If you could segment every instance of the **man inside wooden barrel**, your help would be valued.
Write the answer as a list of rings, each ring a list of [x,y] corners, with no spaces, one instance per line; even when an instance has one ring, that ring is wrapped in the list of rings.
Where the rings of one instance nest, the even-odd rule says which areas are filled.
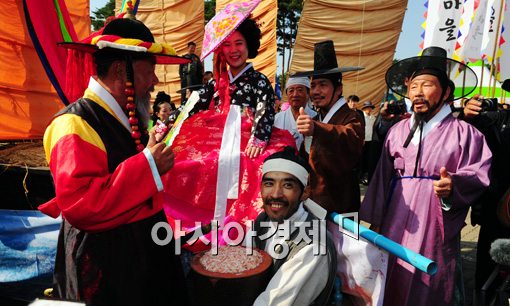
[[[257,298],[254,305],[325,305],[328,301],[334,282],[336,267],[336,251],[327,233],[325,220],[321,220],[309,210],[310,201],[306,200],[308,180],[310,167],[306,161],[298,156],[294,148],[286,147],[283,151],[272,154],[264,162],[262,170],[261,195],[264,205],[264,211],[257,218],[254,224],[254,229],[257,234],[254,240],[256,247],[263,249],[273,257],[273,275],[266,289]]]

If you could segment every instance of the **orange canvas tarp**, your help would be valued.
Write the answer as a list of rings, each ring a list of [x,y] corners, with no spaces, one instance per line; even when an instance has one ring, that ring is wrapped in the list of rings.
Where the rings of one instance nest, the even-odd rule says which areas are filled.
[[[344,85],[343,89],[344,97],[355,93],[363,101],[369,100],[378,105],[386,92],[384,77],[387,70],[391,65],[394,57],[395,48],[401,31],[402,23],[408,1],[395,0],[375,1],[353,0],[305,0],[301,17],[291,65],[290,72],[313,70],[313,55],[314,43],[326,40],[334,41],[339,66],[361,66],[366,68],[358,72],[350,72],[343,74]]]
[[[0,140],[34,139],[42,137],[46,126],[56,112],[64,106],[58,97],[45,72],[34,48],[26,27],[22,1],[8,0],[2,2],[0,13]],[[89,34],[90,25],[88,0],[68,0],[66,3],[71,13],[71,18],[79,37],[83,37]]]

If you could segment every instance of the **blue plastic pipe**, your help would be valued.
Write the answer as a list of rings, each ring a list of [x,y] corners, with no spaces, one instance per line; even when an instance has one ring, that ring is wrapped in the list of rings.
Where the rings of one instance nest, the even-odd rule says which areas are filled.
[[[333,212],[328,215],[336,224],[341,225],[344,229],[362,237],[377,246],[405,261],[422,271],[430,275],[434,275],[437,271],[437,263],[413,251],[408,249],[397,243],[355,222],[348,218],[342,218],[340,214]]]

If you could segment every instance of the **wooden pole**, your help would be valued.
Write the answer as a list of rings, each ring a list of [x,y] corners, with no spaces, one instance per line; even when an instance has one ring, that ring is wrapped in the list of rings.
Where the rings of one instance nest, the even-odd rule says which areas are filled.
[[[489,96],[491,92],[493,79],[493,72],[494,74],[493,67],[493,61],[490,62],[489,78],[488,87],[487,91],[486,96]]]
[[[500,89],[500,100],[499,102],[503,104],[505,104],[506,91],[501,88],[501,86],[503,82],[501,82]],[[498,58],[498,66],[501,67],[500,64],[500,58]],[[504,81],[503,79],[502,81]]]
[[[495,41],[494,42],[494,46],[491,63],[491,72],[490,76],[492,79],[493,75],[493,69],[496,65],[494,64],[497,51],[499,44],[498,44],[500,36],[499,35],[501,31],[501,21],[505,4],[505,0],[501,0],[501,2],[498,21],[497,24]],[[494,97],[495,93],[495,82],[494,85],[492,89],[492,95],[490,96]],[[490,81],[489,83],[489,92],[490,90]]]
[[[285,65],[286,63],[285,58],[285,53],[287,46],[286,31],[286,27],[287,21],[286,23],[287,15],[288,14],[285,14],[283,20],[283,30],[282,28],[283,39],[282,58],[282,70],[281,74],[283,78],[285,71]]]
[[[493,78],[492,91],[491,97],[495,97],[496,93],[495,92],[497,83],[497,79],[495,75]],[[497,73],[497,67],[498,66],[494,65],[495,72]]]
[[[466,77],[466,73],[467,67],[465,70],[464,68],[463,77],[462,92],[462,96],[464,96],[465,90]]]
[[[484,66],[484,61],[482,58],[481,69],[480,83],[479,90],[479,94],[482,94],[483,80],[484,76],[485,64]]]

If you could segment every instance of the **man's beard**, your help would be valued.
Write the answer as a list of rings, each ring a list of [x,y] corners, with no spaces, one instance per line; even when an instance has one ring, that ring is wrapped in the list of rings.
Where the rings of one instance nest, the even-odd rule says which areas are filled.
[[[150,118],[150,108],[149,110],[150,102],[150,96],[148,95],[145,97],[141,98],[137,97],[135,100],[136,108],[140,122],[140,125],[145,129],[147,129],[149,120]]]
[[[431,104],[429,100],[422,98],[417,98],[412,101],[412,112],[418,115],[424,116],[431,112]],[[416,101],[420,101],[421,103],[426,105],[427,106],[427,110],[426,112],[422,112],[418,113],[415,111],[415,107]]]

